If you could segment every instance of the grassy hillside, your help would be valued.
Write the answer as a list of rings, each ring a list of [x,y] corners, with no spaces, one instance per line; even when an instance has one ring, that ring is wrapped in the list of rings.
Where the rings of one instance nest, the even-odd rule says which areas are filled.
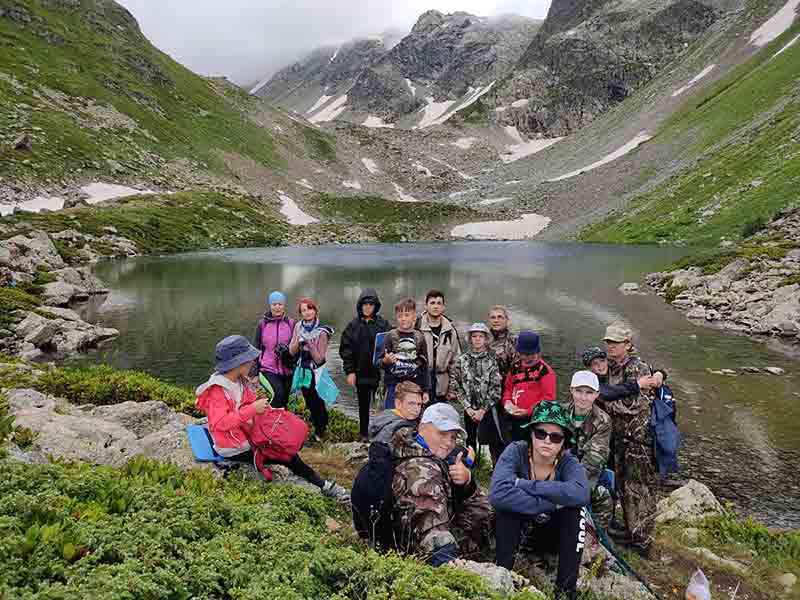
[[[779,210],[798,201],[797,190],[800,183],[800,44],[796,44],[775,56],[800,30],[800,23],[796,25],[745,63],[701,93],[691,96],[681,110],[668,120],[650,143],[686,140],[682,158],[689,165],[652,190],[637,197],[622,211],[584,230],[580,236],[582,240],[627,243],[674,242],[717,245],[722,237],[735,241],[748,233],[756,222],[767,220]]]

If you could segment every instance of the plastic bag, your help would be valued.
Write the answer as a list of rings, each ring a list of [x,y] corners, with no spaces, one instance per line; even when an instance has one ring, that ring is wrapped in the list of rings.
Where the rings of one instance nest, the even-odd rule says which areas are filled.
[[[312,370],[300,367],[294,371],[290,393],[294,393],[298,392],[303,388],[309,388],[312,381]]]
[[[693,575],[686,590],[685,597],[686,600],[711,600],[710,583],[702,571],[698,569]]]
[[[335,404],[339,394],[339,390],[331,377],[327,367],[324,366],[314,371],[315,381],[315,388],[319,397],[323,399],[323,400],[328,408]]]

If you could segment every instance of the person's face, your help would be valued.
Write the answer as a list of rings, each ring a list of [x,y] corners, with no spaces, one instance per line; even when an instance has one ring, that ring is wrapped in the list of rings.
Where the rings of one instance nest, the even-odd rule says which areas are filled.
[[[626,358],[629,346],[629,341],[618,342],[610,341],[605,341],[608,356],[618,362]]]
[[[304,303],[300,305],[300,312],[301,316],[304,321],[309,322],[316,320],[317,311],[313,308],[307,304]]]
[[[418,394],[410,393],[404,393],[396,399],[396,408],[399,414],[406,420],[414,420],[418,418],[423,405],[422,396]]]
[[[573,400],[580,412],[584,414],[590,411],[595,401],[600,393],[587,386],[580,386],[575,388],[570,388]]]
[[[536,363],[539,360],[540,354],[535,354],[521,353],[518,355],[522,365],[529,366]]]
[[[479,352],[483,350],[486,346],[486,342],[487,342],[485,334],[480,332],[474,332],[470,334],[470,342],[472,347],[474,351]]]
[[[592,372],[599,376],[606,376],[608,372],[608,360],[605,358],[595,358],[590,362],[589,368]]]
[[[426,303],[426,307],[427,311],[430,316],[435,318],[439,317],[443,314],[445,306],[444,298],[438,297],[431,297]]]
[[[270,306],[271,313],[273,317],[280,317],[284,316],[285,311],[285,307],[284,303],[280,302],[272,302]]]
[[[252,369],[255,364],[255,360],[249,361],[239,366],[236,373],[238,378],[247,377]]]
[[[531,434],[534,452],[538,454],[541,458],[553,460],[557,457],[563,447],[564,442],[563,438],[564,432],[560,426],[552,424],[537,424],[532,426]],[[537,430],[547,432],[548,436],[544,441],[537,438]],[[562,436],[560,442],[556,443],[552,442],[549,436],[550,433]]]
[[[441,431],[431,424],[425,423],[423,431],[420,432],[430,448],[432,453],[438,458],[442,459],[446,459],[456,446],[457,436],[457,431]]]
[[[369,318],[373,317],[375,312],[375,305],[370,302],[364,302],[362,305],[362,313],[364,317]]]
[[[503,311],[496,310],[489,313],[489,322],[491,331],[500,332],[505,331],[508,327],[508,319]]]
[[[396,313],[396,317],[399,329],[406,331],[412,330],[416,319],[416,311],[400,311]]]

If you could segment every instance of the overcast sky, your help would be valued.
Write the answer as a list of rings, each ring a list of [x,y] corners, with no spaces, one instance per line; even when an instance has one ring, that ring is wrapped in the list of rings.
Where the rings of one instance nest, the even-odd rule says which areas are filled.
[[[139,22],[144,34],[158,47],[194,71],[206,75],[225,75],[239,84],[248,84],[262,78],[270,71],[281,67],[314,47],[341,42],[360,35],[375,35],[395,26],[408,31],[420,14],[430,9],[450,12],[461,10],[482,16],[505,13],[513,13],[540,18],[545,17],[550,0],[118,0],[132,12]]]

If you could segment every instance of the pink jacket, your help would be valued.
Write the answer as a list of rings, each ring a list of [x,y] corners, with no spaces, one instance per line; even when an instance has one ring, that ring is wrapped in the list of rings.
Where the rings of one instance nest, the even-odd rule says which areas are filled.
[[[250,448],[247,435],[253,424],[253,419],[256,414],[254,404],[257,396],[249,385],[245,385],[239,406],[236,406],[233,390],[236,385],[222,375],[216,373],[211,376],[210,380],[196,389],[196,406],[208,416],[208,427],[216,448],[221,449]]]

